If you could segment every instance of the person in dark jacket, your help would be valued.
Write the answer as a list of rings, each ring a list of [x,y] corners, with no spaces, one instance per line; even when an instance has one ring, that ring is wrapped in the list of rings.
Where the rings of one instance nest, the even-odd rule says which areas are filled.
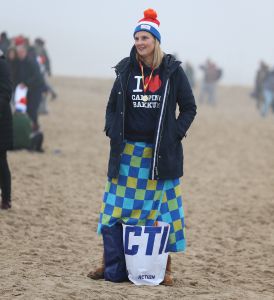
[[[200,68],[203,72],[204,73],[204,77],[202,81],[200,92],[199,101],[201,103],[203,103],[205,98],[207,98],[208,103],[211,105],[215,105],[216,103],[216,91],[217,83],[220,79],[222,75],[222,70],[218,67],[217,67],[215,63],[208,59],[205,64],[200,66]]]
[[[256,107],[261,111],[264,101],[264,91],[263,93],[264,87],[264,83],[270,71],[270,69],[268,65],[263,61],[261,61],[259,67],[259,68],[257,71],[255,81],[254,90],[251,95],[256,101]]]
[[[35,128],[39,128],[38,117],[38,109],[42,98],[42,94],[45,88],[45,84],[42,75],[41,75],[37,61],[28,57],[28,53],[26,45],[21,44],[17,46],[17,53],[18,59],[16,81],[16,86],[19,85],[26,86],[28,89],[27,100],[28,98],[27,108],[27,112],[33,123]]]
[[[134,32],[135,44],[132,49],[129,57],[123,59],[115,68],[117,76],[110,95],[106,110],[105,132],[110,139],[110,154],[108,166],[108,178],[99,219],[98,230],[99,235],[104,226],[112,226],[119,222],[131,225],[140,225],[153,226],[156,221],[162,221],[170,224],[170,233],[167,248],[168,252],[179,252],[185,250],[184,217],[179,177],[183,176],[183,154],[182,141],[196,114],[196,105],[192,91],[184,71],[174,56],[163,53],[160,47],[161,38],[157,13],[151,9],[144,11],[144,18],[140,20]],[[171,260],[169,256],[163,285],[173,285],[173,280],[171,274]],[[104,278],[104,264],[99,268],[91,271],[88,276],[93,279]],[[179,105],[179,115],[176,119],[176,109]]]
[[[6,57],[8,49],[10,45],[10,41],[8,37],[6,32],[2,32],[0,36],[0,51],[1,49],[3,53]]]
[[[186,62],[185,65],[185,72],[189,82],[192,89],[195,88],[195,72],[193,67],[190,62]]]
[[[10,102],[12,94],[12,83],[9,68],[1,50],[0,51],[0,178],[1,200],[1,209],[7,209],[11,208],[11,176],[8,164],[7,157],[7,150],[12,150],[12,117],[10,105]]]
[[[264,117],[266,117],[270,108],[273,107],[274,97],[274,70],[271,70],[267,76],[266,77],[263,83],[263,90],[264,102],[261,109],[261,115]]]
[[[16,80],[16,76],[18,72],[18,61],[16,49],[15,47],[10,47],[7,52],[7,56],[6,57],[10,72],[11,73],[11,77],[13,85],[13,91],[14,91],[16,87],[15,84]]]

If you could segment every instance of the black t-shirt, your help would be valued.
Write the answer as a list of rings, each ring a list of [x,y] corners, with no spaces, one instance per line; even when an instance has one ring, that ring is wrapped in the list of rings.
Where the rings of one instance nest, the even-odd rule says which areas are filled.
[[[146,91],[144,93],[141,67],[137,64],[135,64],[128,81],[126,97],[127,95],[127,102],[125,118],[125,138],[134,141],[153,142],[154,133],[156,129],[158,115],[163,93],[163,70],[162,66],[154,70],[151,80]],[[145,85],[148,81],[152,70],[148,67],[144,66]]]

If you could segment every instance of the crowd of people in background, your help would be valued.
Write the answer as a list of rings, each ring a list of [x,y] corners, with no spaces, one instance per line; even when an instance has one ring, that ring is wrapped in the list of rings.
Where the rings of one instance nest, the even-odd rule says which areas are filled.
[[[261,116],[265,117],[271,113],[274,113],[274,67],[272,68],[266,63],[263,61],[261,61],[255,77],[255,82],[253,90],[251,94],[252,98],[254,98],[256,102],[256,106]],[[200,85],[198,100],[200,104],[204,103],[208,103],[210,105],[216,105],[216,89],[218,81],[222,78],[223,72],[221,68],[217,66],[214,62],[209,59],[202,65],[198,68],[203,72],[203,76]],[[191,63],[187,62],[184,65],[184,69],[187,76],[190,84],[192,88],[196,87],[195,71]]]
[[[0,49],[6,58],[11,75],[13,86],[12,106],[13,116],[13,139],[14,149],[27,149],[42,152],[43,135],[39,121],[39,114],[48,114],[47,102],[47,98],[56,99],[57,95],[49,81],[51,74],[51,66],[49,57],[45,45],[45,41],[40,37],[35,39],[33,43],[26,37],[21,35],[9,38],[6,32],[2,32],[0,38]]]
[[[45,46],[45,42],[40,38],[36,38],[33,44],[30,43],[29,39],[21,35],[10,39],[5,31],[0,34],[0,173],[1,209],[11,209],[11,175],[7,158],[7,151],[12,150],[27,149],[31,151],[44,152],[42,147],[44,136],[39,121],[39,113],[47,113],[46,100],[49,95],[54,100],[57,96],[48,79],[51,74],[50,63]]]
[[[274,113],[274,68],[271,69],[265,62],[261,61],[258,69],[256,75],[255,80],[254,89],[251,95],[255,100],[256,102],[256,106],[260,113],[262,117],[266,117],[269,113],[270,112]]]

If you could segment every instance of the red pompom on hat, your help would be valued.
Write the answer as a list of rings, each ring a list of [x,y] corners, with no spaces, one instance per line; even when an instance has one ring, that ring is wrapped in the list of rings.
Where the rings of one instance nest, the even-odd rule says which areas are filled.
[[[142,31],[146,31],[150,33],[161,42],[161,37],[159,29],[160,23],[158,19],[157,18],[157,13],[154,9],[150,8],[144,11],[144,18],[140,19],[137,26],[134,31],[134,36],[137,32]]]
[[[139,21],[139,22],[146,21],[155,22],[159,27],[160,25],[159,19],[158,21],[157,19],[157,12],[154,10],[150,8],[144,11],[144,18],[140,20]]]

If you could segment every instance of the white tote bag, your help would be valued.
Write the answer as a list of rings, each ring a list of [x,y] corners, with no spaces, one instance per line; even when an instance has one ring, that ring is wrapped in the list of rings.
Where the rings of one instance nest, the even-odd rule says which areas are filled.
[[[166,247],[168,240],[170,228],[169,224],[162,222],[157,222],[157,226],[132,226],[123,224],[123,237],[125,257],[129,280],[138,285],[159,285],[164,279],[168,255],[166,251]]]
[[[24,113],[26,112],[27,108],[27,95],[28,89],[26,86],[18,85],[17,85],[15,90],[14,99],[15,105],[15,109]]]

